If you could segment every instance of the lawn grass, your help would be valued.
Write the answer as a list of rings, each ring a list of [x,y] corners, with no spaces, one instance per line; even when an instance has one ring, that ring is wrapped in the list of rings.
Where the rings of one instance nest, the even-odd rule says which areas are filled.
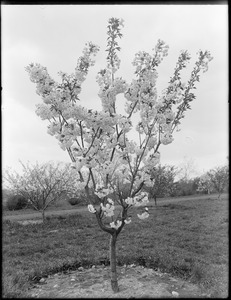
[[[135,216],[137,209],[131,210],[132,223],[127,225],[119,236],[117,244],[117,256],[119,265],[134,263],[157,269],[188,280],[200,285],[211,297],[227,296],[228,286],[228,199],[204,199],[195,198],[195,200],[149,207],[150,217],[142,221]],[[25,226],[7,221],[3,221],[3,297],[26,297],[28,289],[33,281],[38,281],[41,277],[58,272],[66,271],[70,269],[76,269],[81,266],[86,267],[102,264],[108,265],[109,235],[99,229],[94,215],[86,212],[79,214],[48,218],[45,224],[33,224]]]

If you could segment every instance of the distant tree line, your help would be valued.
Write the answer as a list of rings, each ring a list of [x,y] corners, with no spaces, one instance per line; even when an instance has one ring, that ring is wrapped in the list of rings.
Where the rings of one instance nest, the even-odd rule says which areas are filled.
[[[76,170],[72,169],[70,164],[55,164],[51,162],[42,164],[26,165],[21,163],[23,171],[22,174],[7,169],[4,173],[3,179],[5,186],[3,190],[3,200],[9,210],[14,210],[28,208],[32,208],[41,213],[44,221],[47,208],[59,202],[62,203],[66,201],[71,205],[86,205],[93,201],[96,205],[99,204],[98,196],[94,195],[93,190],[89,189],[89,196],[92,199],[87,199],[83,188],[76,179]],[[148,185],[144,184],[143,188],[149,195],[149,199],[157,205],[157,199],[165,197],[178,197],[199,194],[205,194],[218,193],[219,199],[223,192],[228,192],[229,188],[229,171],[228,166],[219,166],[210,170],[201,176],[192,178],[188,178],[189,170],[187,171],[186,164],[181,168],[169,165],[161,165],[159,164],[149,172],[151,180]],[[129,191],[129,183],[123,185],[121,190],[125,198]],[[111,193],[110,198],[114,200],[119,196]],[[187,166],[191,168],[192,164]]]
[[[198,192],[203,192],[209,194],[214,192],[218,193],[218,197],[220,198],[221,194],[226,191],[226,193],[229,189],[229,170],[228,166],[219,166],[215,168],[210,170],[206,173],[202,175],[199,181],[198,188]]]
[[[197,176],[193,178],[189,178],[187,168],[186,170],[187,165],[184,165],[183,172],[182,174],[182,168],[178,168],[174,166],[166,165],[163,166],[159,165],[153,169],[152,172],[153,185],[148,187],[145,185],[144,189],[149,192],[149,198],[154,200],[156,206],[157,204],[157,198],[170,197],[177,197],[193,195],[198,194],[205,194],[218,193],[219,199],[223,192],[228,192],[229,188],[229,171],[228,166],[219,166],[212,169],[207,172],[201,176]],[[179,174],[183,175],[179,180]]]

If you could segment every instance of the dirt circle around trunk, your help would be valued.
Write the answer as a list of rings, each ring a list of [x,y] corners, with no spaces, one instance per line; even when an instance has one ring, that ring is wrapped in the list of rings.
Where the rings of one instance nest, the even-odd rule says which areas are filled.
[[[67,274],[59,273],[41,279],[39,283],[35,284],[30,291],[30,296],[36,298],[179,298],[201,298],[208,297],[208,295],[203,294],[199,287],[187,281],[172,277],[168,274],[155,271],[153,269],[145,268],[141,266],[130,265],[130,266],[117,267],[118,276],[119,292],[115,293],[111,290],[110,279],[110,267],[97,266],[87,269],[80,268],[75,271],[71,271]]]

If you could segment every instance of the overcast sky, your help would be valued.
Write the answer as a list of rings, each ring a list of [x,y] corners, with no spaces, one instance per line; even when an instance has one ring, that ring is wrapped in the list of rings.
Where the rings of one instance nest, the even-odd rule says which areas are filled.
[[[172,76],[177,58],[181,50],[188,50],[192,57],[191,61],[185,73],[185,79],[189,76],[196,58],[196,54],[199,49],[209,50],[214,58],[210,63],[208,72],[202,74],[195,93],[196,99],[182,121],[180,132],[175,132],[173,143],[160,148],[162,164],[171,164],[178,165],[185,159],[193,159],[199,173],[206,171],[213,167],[227,163],[228,149],[228,5],[69,5],[51,6],[35,5],[1,5],[2,37],[2,156],[3,168],[9,166],[16,170],[20,168],[19,160],[25,162],[70,161],[68,154],[59,147],[58,142],[55,138],[47,134],[47,123],[39,118],[35,113],[35,104],[41,103],[41,99],[35,92],[35,86],[29,79],[25,67],[32,62],[39,63],[47,68],[50,75],[56,80],[60,80],[57,72],[62,71],[70,73],[74,72],[77,59],[81,54],[86,42],[91,41],[99,45],[101,49],[96,58],[96,65],[90,69],[89,75],[83,86],[81,96],[81,104],[96,109],[101,109],[101,103],[98,95],[99,87],[95,80],[98,71],[106,66],[106,36],[108,18],[115,17],[124,19],[123,37],[120,42],[121,50],[120,54],[121,66],[118,74],[131,83],[134,69],[131,63],[136,52],[143,50],[151,53],[158,39],[164,40],[169,46],[169,54],[164,60],[158,70],[158,93],[167,86],[170,77]],[[117,104],[118,108],[122,107],[123,99],[119,98]]]

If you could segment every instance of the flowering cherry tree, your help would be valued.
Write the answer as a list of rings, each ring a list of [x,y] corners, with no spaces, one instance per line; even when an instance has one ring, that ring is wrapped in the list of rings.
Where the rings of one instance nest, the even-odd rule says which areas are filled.
[[[121,29],[123,25],[123,19],[110,18],[107,27],[107,50],[106,67],[98,72],[96,79],[99,86],[99,91],[98,95],[102,104],[102,110],[87,109],[79,103],[82,84],[86,78],[90,67],[94,65],[93,57],[98,53],[99,47],[91,42],[87,43],[81,56],[78,60],[74,73],[69,75],[60,71],[61,82],[54,81],[50,76],[46,68],[36,63],[31,63],[26,69],[30,76],[30,80],[36,84],[36,93],[41,96],[43,103],[37,105],[36,113],[43,120],[49,120],[48,133],[57,139],[61,148],[69,153],[72,164],[79,176],[79,184],[84,188],[90,202],[88,206],[89,212],[95,215],[100,228],[111,236],[110,243],[111,285],[114,292],[119,292],[116,269],[116,243],[118,235],[125,226],[131,222],[127,212],[133,207],[140,207],[140,211],[137,215],[140,220],[146,219],[149,215],[148,210],[145,206],[148,202],[148,193],[141,190],[144,185],[151,185],[150,175],[152,170],[160,161],[159,146],[170,144],[173,140],[173,133],[178,127],[187,110],[195,97],[193,90],[201,72],[207,71],[209,62],[212,58],[208,51],[199,51],[197,60],[188,82],[184,84],[181,79],[181,72],[191,58],[187,51],[181,51],[175,69],[166,89],[158,95],[156,85],[158,77],[157,67],[168,54],[168,45],[163,41],[159,39],[151,54],[144,51],[137,52],[132,63],[134,67],[134,78],[129,84],[122,77],[117,77],[116,73],[120,67],[120,60],[118,54],[120,50],[118,41],[122,36]],[[124,115],[117,113],[116,100],[118,94],[123,94],[126,102]],[[89,193],[90,185],[100,201],[100,207],[94,206]],[[131,140],[129,134],[131,130],[135,130],[137,135],[137,141]],[[124,195],[122,188],[125,184],[129,184],[129,192]],[[112,193],[116,194],[117,198],[113,200],[107,196]],[[138,120],[136,124],[131,121],[133,117]],[[120,208],[119,212],[115,212],[116,204]],[[88,176],[82,175],[83,169]]]

